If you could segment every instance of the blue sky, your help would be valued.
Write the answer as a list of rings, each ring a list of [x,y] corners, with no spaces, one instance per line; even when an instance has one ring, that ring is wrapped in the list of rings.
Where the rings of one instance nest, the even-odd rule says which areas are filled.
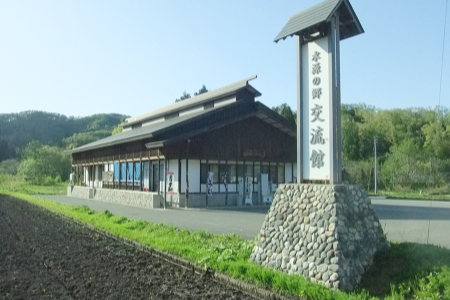
[[[171,104],[185,91],[192,94],[205,84],[208,89],[217,89],[255,74],[259,77],[250,83],[263,94],[258,100],[271,107],[285,103],[296,109],[296,38],[289,38],[276,44],[272,41],[291,16],[320,2],[319,0],[286,0],[280,1],[258,0],[245,0],[98,1],[14,1],[3,1],[0,13],[0,113],[39,110],[64,114],[68,116],[85,116],[97,113],[121,113],[133,116]],[[341,103],[362,103],[382,109],[420,107],[433,108],[439,104],[439,89],[446,0],[421,1],[387,0],[351,0],[352,5],[366,33],[341,41]],[[450,15],[447,19],[442,84],[441,105],[450,107]]]

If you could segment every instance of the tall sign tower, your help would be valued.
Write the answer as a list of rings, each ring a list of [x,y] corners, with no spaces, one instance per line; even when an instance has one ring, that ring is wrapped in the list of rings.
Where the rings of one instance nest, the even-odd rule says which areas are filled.
[[[321,181],[337,184],[342,183],[341,121],[340,80],[340,41],[364,32],[362,27],[353,9],[348,0],[326,0],[311,8],[292,16],[277,36],[275,43],[290,36],[297,36],[297,58],[298,86],[297,93],[297,183],[307,183]]]
[[[367,193],[361,186],[342,183],[341,166],[341,141],[339,44],[341,40],[362,33],[363,29],[348,0],[327,0],[292,17],[274,40],[276,42],[289,36],[297,35],[298,52],[297,67],[298,65],[297,156],[297,184],[284,184],[277,189],[274,200],[266,217],[250,259],[263,266],[274,268],[283,272],[297,274],[327,287],[344,290],[351,290],[359,284],[363,275],[371,265],[375,254],[389,245],[387,241]],[[305,239],[299,239],[296,235],[309,237]],[[340,251],[329,251],[325,249],[337,249]],[[282,251],[273,252],[276,247]],[[295,236],[290,228],[295,228]]]

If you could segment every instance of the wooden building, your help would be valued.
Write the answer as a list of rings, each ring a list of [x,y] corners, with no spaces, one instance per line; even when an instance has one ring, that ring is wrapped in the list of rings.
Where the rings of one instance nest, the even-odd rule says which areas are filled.
[[[74,184],[95,189],[114,189],[131,190],[162,195],[168,204],[183,206],[241,205],[250,200],[253,204],[262,203],[261,195],[266,193],[261,191],[261,174],[268,174],[269,187],[273,192],[278,184],[295,181],[296,167],[296,130],[295,126],[268,107],[254,99],[262,94],[248,83],[255,76],[232,84],[136,117],[128,118],[123,127],[123,132],[71,150]]]

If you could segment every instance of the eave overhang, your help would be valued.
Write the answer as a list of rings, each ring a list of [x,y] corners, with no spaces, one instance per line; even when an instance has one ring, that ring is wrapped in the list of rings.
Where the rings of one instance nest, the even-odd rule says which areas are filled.
[[[332,19],[337,14],[339,18],[339,35],[341,40],[363,33],[365,32],[351,5],[348,0],[326,0],[310,8],[292,16],[283,28],[275,38],[273,42],[277,42],[291,36],[296,35],[301,37],[305,40],[311,40],[315,36],[325,34]]]

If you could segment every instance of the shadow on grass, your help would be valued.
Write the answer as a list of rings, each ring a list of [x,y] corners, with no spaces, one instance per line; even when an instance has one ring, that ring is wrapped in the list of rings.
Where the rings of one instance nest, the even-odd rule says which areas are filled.
[[[359,287],[369,292],[372,296],[385,297],[391,293],[391,284],[396,286],[408,284],[414,281],[418,278],[427,276],[431,271],[438,271],[444,266],[450,267],[450,250],[439,246],[411,243],[400,243],[402,244],[391,243],[391,248],[379,253],[375,256],[373,265],[363,277]]]

